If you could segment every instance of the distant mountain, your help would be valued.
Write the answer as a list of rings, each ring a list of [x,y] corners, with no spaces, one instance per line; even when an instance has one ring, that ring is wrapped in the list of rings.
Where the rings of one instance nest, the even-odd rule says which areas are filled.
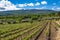
[[[19,10],[7,11],[0,11],[0,16],[5,15],[10,15],[21,14],[40,14],[45,13],[43,14],[52,13],[56,13],[57,11],[52,10],[40,9],[42,10],[38,9],[29,9],[25,10],[21,9],[23,10]]]

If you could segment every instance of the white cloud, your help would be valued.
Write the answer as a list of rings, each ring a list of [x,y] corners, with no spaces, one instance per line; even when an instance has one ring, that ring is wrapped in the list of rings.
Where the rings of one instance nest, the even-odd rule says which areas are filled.
[[[40,4],[38,1],[35,5],[35,6],[39,6]]]
[[[54,6],[50,9],[55,10],[56,10],[56,6]]]
[[[31,7],[34,6],[39,6],[41,4],[38,2],[34,3],[30,3],[18,4],[14,5],[14,4],[7,0],[0,0],[0,8],[4,8],[6,8],[2,10],[6,11],[4,10],[17,10],[24,9],[24,7],[31,6]],[[0,9],[1,10],[3,9]]]
[[[17,6],[14,5],[10,5],[12,6],[7,6],[6,5],[5,10],[17,10],[20,9],[15,7]]]
[[[5,8],[5,10],[19,10],[21,8],[17,8],[16,5],[12,4],[10,1],[6,0],[1,0],[0,3],[0,8]]]
[[[15,6],[21,7],[19,8],[30,6],[34,6],[34,4],[32,3],[26,3],[24,4],[18,4]]]
[[[53,5],[56,5],[56,3],[53,3]]]
[[[42,1],[41,4],[43,4],[43,5],[48,3],[46,1]]]
[[[60,11],[60,7],[54,6],[53,5],[52,10]]]
[[[55,8],[52,8],[52,10],[55,10]]]
[[[60,11],[60,7],[56,8],[56,9]]]
[[[25,4],[19,4],[16,6],[22,7],[26,7],[27,6],[26,2]]]
[[[30,3],[26,5],[30,6],[34,6],[34,4],[32,3]]]
[[[31,3],[19,4],[15,5],[17,6],[23,8],[21,7],[33,6],[39,6],[41,4],[38,2],[34,3],[36,4],[32,3]]]

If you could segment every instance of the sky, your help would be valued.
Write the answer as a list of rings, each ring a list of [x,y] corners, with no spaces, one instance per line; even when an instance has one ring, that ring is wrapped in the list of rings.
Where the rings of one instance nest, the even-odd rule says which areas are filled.
[[[0,11],[15,10],[18,10],[25,9],[23,10],[28,9],[44,9],[53,10],[60,11],[60,0],[0,0]]]

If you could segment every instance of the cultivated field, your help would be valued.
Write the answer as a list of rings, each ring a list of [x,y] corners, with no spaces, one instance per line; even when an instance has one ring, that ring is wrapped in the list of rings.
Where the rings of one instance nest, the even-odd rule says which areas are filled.
[[[41,21],[35,21],[32,23],[28,22],[15,24],[0,24],[0,40],[60,40],[60,35],[59,37],[60,32],[60,28],[58,27],[60,27],[59,23],[60,21],[52,20],[43,20]]]
[[[4,16],[0,16],[0,40],[60,40],[60,18],[57,13],[53,13],[49,14],[29,14],[21,15],[23,14],[15,15],[11,15],[7,16],[9,15]]]

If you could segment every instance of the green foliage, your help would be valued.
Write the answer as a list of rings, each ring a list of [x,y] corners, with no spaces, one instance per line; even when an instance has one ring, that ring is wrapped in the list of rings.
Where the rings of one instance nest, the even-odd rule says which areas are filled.
[[[60,11],[56,14],[59,16],[60,16]]]

